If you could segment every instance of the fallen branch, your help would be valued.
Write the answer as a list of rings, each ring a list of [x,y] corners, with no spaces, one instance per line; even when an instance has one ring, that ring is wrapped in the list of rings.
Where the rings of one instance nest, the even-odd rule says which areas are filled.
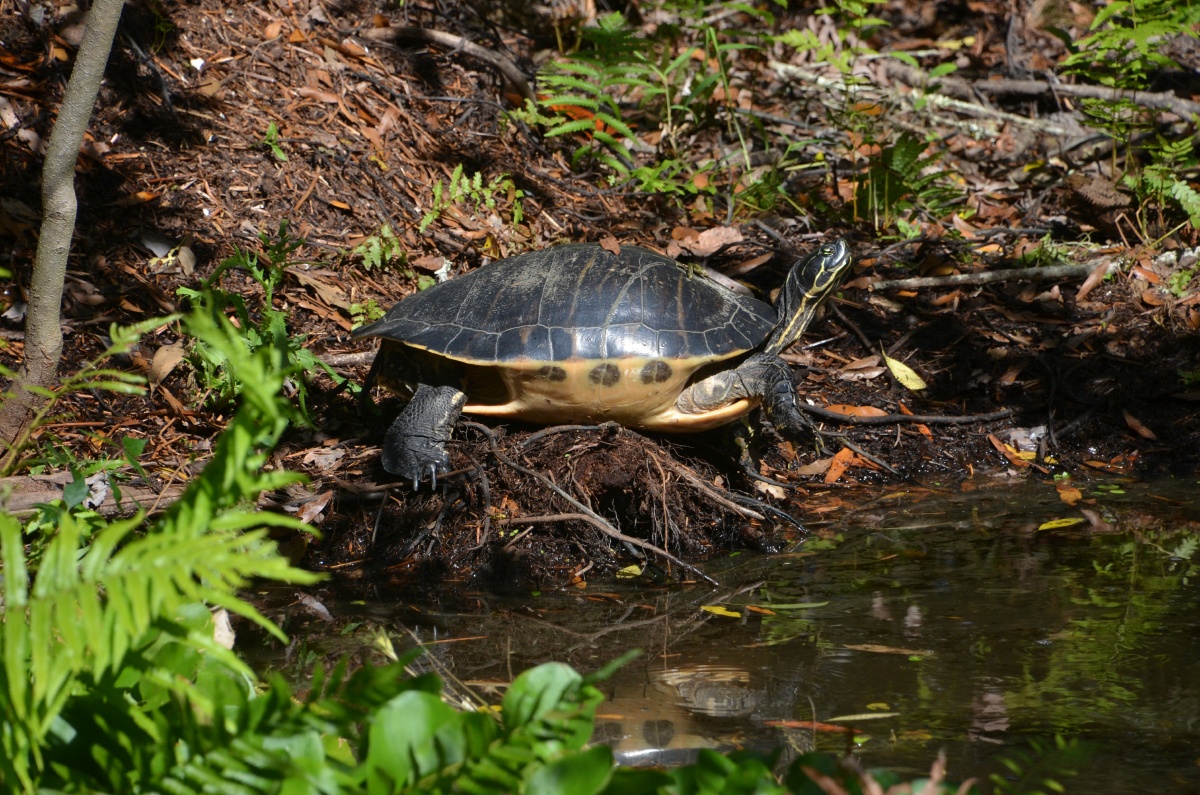
[[[910,289],[935,287],[953,287],[965,285],[975,285],[1000,282],[1014,282],[1085,277],[1097,269],[1097,264],[1071,264],[1028,268],[1010,269],[932,277],[915,277],[874,282],[869,286],[872,291],[888,289]],[[1118,272],[1121,264],[1115,260],[1107,264],[1106,275]]]
[[[980,93],[1031,96],[1051,95],[1104,100],[1112,102],[1127,101],[1142,107],[1168,111],[1186,120],[1200,114],[1200,103],[1181,98],[1170,92],[1146,92],[1083,84],[1051,83],[1046,81],[1002,79],[970,81],[946,76],[932,79],[926,71],[895,61],[888,61],[886,74],[911,86],[924,89],[931,86],[939,94],[969,99]]]
[[[13,476],[0,479],[0,510],[21,517],[30,515],[38,505],[52,503],[63,498],[63,485],[71,481],[70,473],[61,473],[57,476]],[[93,509],[104,516],[130,514],[137,508],[149,505],[156,505],[164,508],[182,495],[186,485],[169,486],[160,490],[128,483],[121,485],[122,502],[118,504],[112,491],[108,491],[102,502]]]
[[[506,56],[470,41],[462,36],[441,31],[405,26],[391,26],[364,30],[359,34],[364,38],[377,41],[396,42],[417,42],[437,45],[453,50],[460,51],[497,68],[525,100],[536,102],[536,96],[524,72],[510,59]]]
[[[939,108],[956,113],[1023,126],[1046,134],[1062,136],[1068,134],[1068,129],[1044,119],[1033,119],[964,100],[974,98],[964,81],[958,80],[965,85],[960,92],[953,90],[940,93],[925,93],[920,96],[925,105]],[[772,61],[769,65],[783,78],[792,80],[803,86],[815,86],[820,89],[841,91],[850,96],[878,96],[881,92],[914,109],[917,96],[911,92],[906,93],[873,85],[848,84],[843,80],[836,80],[807,69],[784,63]],[[955,125],[954,120],[942,119],[945,123]],[[890,61],[887,67],[890,76],[893,67]],[[913,70],[914,74],[925,75],[921,70]],[[901,82],[912,85],[909,81],[900,78]],[[897,62],[898,67],[910,68],[903,65]],[[978,137],[978,130],[971,136]]]
[[[980,414],[959,416],[892,414],[873,416],[864,416],[848,415],[798,401],[796,406],[806,413],[847,425],[880,425],[900,423],[910,423],[952,425],[992,421],[1011,417],[1014,412],[1010,409]]]

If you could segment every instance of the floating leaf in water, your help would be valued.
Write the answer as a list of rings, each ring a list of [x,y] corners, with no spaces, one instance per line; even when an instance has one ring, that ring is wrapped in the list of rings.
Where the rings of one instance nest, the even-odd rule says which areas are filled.
[[[741,618],[742,614],[719,605],[705,605],[700,608],[704,611],[715,615],[734,618]]]
[[[1038,530],[1047,530],[1058,529],[1071,526],[1082,523],[1086,520],[1081,517],[1074,517],[1072,518],[1067,518],[1051,520],[1043,523],[1039,525]]]

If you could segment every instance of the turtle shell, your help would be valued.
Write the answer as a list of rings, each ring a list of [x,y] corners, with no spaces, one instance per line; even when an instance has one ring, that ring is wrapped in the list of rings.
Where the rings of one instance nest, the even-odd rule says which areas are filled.
[[[739,296],[703,277],[693,276],[673,260],[643,248],[623,246],[617,256],[595,244],[562,245],[505,259],[415,294],[398,303],[383,319],[357,330],[355,337],[374,336],[397,341],[457,360],[481,364],[523,361],[559,362],[572,359],[599,360],[628,357],[697,358],[720,360],[755,348],[763,342],[776,325],[775,309],[760,300]]]
[[[773,307],[761,301],[737,295],[705,277],[693,275],[673,260],[643,248],[622,246],[618,255],[594,244],[573,244],[527,253],[491,264],[408,297],[393,307],[383,319],[357,330],[355,337],[377,336],[385,340],[381,355],[398,353],[388,340],[406,347],[405,364],[430,356],[458,361],[469,385],[467,411],[542,421],[613,420],[638,427],[661,427],[682,422],[695,425],[695,418],[674,416],[674,400],[699,368],[752,351],[765,341],[778,322]],[[425,363],[416,369],[424,373],[447,369]],[[401,380],[382,372],[382,382]],[[482,378],[480,370],[497,371]]]

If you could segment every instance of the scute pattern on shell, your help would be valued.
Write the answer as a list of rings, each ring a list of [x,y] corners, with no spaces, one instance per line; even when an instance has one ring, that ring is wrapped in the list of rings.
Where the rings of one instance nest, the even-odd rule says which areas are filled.
[[[738,296],[705,278],[690,275],[671,259],[639,247],[623,246],[617,256],[593,243],[557,246],[500,261],[406,298],[382,319],[357,331],[355,337],[376,336],[401,342],[461,360],[484,363],[527,360],[553,362],[571,359],[600,360],[637,356],[651,358],[724,358],[758,347],[777,324],[773,307],[755,299]]]

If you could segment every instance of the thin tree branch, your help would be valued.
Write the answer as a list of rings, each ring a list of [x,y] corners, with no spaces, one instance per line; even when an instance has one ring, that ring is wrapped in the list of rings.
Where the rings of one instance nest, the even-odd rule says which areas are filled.
[[[400,26],[367,29],[360,32],[362,37],[378,41],[396,42],[405,41],[438,45],[453,50],[457,50],[495,67],[505,76],[523,98],[528,101],[536,102],[536,96],[524,72],[508,57],[470,41],[462,36],[446,32],[415,27]]]

